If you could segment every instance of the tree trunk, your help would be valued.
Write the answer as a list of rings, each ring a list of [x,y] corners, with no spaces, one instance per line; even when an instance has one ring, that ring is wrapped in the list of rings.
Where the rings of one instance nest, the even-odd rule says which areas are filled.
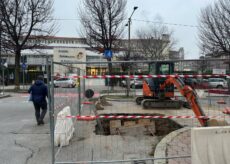
[[[112,66],[111,59],[108,59],[109,64],[108,62],[109,75],[110,74],[111,76],[112,72]]]
[[[20,65],[21,51],[17,50],[15,56],[15,90],[20,90]]]
[[[108,65],[109,75],[112,75],[112,66],[111,59],[106,60],[109,62]],[[113,88],[114,84],[114,80],[115,79],[111,78],[110,77],[108,85],[111,86],[111,90],[115,89]]]

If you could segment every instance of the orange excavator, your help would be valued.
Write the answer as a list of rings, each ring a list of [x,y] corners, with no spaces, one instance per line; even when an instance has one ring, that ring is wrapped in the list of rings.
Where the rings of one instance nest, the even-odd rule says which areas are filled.
[[[173,84],[165,86],[164,91],[163,93],[160,87],[165,82],[167,78],[165,77],[155,77],[153,78],[147,78],[143,80],[143,96],[139,96],[136,98],[136,102],[138,105],[142,105],[144,109],[153,108],[181,108],[182,104],[181,101],[173,99],[175,98],[174,93],[174,86]],[[158,62],[150,63],[149,66],[149,74],[156,75],[170,75],[174,74],[174,64],[175,63],[166,61],[164,62]]]
[[[196,93],[189,85],[185,85],[183,81],[178,77],[164,76],[160,77],[152,78],[147,78],[143,80],[143,96],[140,96],[136,98],[136,103],[146,109],[151,108],[181,108],[183,104],[187,104],[193,111],[197,117],[201,116],[205,116],[205,114],[202,109],[198,101],[198,97]],[[150,64],[150,74],[161,75],[172,75],[174,72],[174,63],[172,62],[156,62]],[[175,86],[178,89],[181,94],[182,95],[186,98],[187,102],[180,100],[175,99],[174,90]],[[208,119],[204,118],[198,118],[199,122],[200,122],[201,126],[208,126]]]
[[[160,85],[160,90],[164,90],[167,85],[169,85],[174,84],[181,94],[182,95],[184,96],[192,109],[194,113],[197,117],[201,116],[205,116],[205,114],[202,109],[198,101],[198,97],[195,91],[188,85],[184,85],[184,83],[178,78],[173,77],[168,77],[164,83]],[[206,118],[198,118],[199,121],[202,126],[208,126],[208,119]]]

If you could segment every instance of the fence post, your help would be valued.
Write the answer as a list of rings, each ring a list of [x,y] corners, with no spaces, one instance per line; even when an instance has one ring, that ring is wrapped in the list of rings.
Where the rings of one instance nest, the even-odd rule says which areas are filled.
[[[83,96],[85,99],[85,80],[86,82],[85,78],[82,79],[83,83]],[[83,74],[81,75],[86,75],[86,71],[84,70],[83,70]],[[80,79],[80,81],[81,81],[81,80]]]
[[[81,115],[81,82],[80,82],[78,86],[78,114]],[[79,77],[81,74],[80,68],[77,68],[77,73]],[[79,81],[81,81],[81,80],[80,78]],[[84,84],[83,83],[83,85],[84,85]]]
[[[25,89],[25,73],[24,69],[22,70],[23,74],[23,87],[22,87],[24,91]]]
[[[49,61],[49,57],[46,57],[46,71],[47,77],[48,93],[48,101],[49,109],[50,125],[50,132],[51,136],[50,134],[51,144],[51,156],[52,164],[56,163],[55,162],[55,158],[54,145],[54,92],[53,75],[53,62],[51,57],[51,61]],[[51,71],[49,68],[49,63],[51,67]]]

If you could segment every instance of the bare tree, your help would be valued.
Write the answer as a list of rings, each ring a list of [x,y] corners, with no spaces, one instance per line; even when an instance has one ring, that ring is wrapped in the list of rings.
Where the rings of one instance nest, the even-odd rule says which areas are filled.
[[[171,31],[165,26],[160,24],[158,25],[149,25],[137,31],[137,36],[139,39],[136,46],[144,57],[153,60],[163,60],[169,57],[167,52],[172,48],[175,43],[175,41],[172,37],[172,31]]]
[[[210,5],[205,8],[201,11],[200,20],[199,36],[201,44],[200,45],[201,50],[205,51],[206,54],[218,55],[219,56],[223,55],[227,55],[230,57],[230,9],[230,1],[228,0],[220,0],[218,1],[212,5]],[[229,70],[230,68],[230,61],[229,63]]]
[[[2,46],[7,50],[9,50],[15,54],[15,88],[19,90],[19,83],[20,65],[21,51],[25,49],[30,49],[36,47],[39,43],[42,38],[42,36],[46,36],[51,34],[54,29],[54,25],[51,20],[52,20],[52,14],[53,10],[52,8],[53,4],[53,0],[0,0],[0,12],[2,24]],[[32,38],[35,42],[29,42],[27,41]]]
[[[147,58],[144,58],[146,57],[142,55],[142,53],[139,48],[140,47],[139,44],[140,44],[138,39],[131,39],[130,50],[130,54],[128,51],[129,47],[128,46],[128,40],[120,40],[119,42],[119,46],[123,48],[120,49],[124,51],[117,56],[117,60],[124,61],[128,61],[133,60],[131,61],[142,60],[147,60]],[[128,69],[133,70],[132,68],[135,68],[137,66],[136,63],[121,63],[122,72],[123,71],[127,71]]]
[[[112,50],[117,47],[116,46],[116,41],[120,38],[122,33],[124,29],[123,22],[125,15],[126,0],[82,0],[82,5],[78,10],[82,25],[84,29],[83,35],[87,37],[87,43],[93,48],[104,50]],[[110,63],[108,64],[109,68],[109,73],[113,72],[112,71],[112,64]],[[106,60],[111,61],[111,57]]]

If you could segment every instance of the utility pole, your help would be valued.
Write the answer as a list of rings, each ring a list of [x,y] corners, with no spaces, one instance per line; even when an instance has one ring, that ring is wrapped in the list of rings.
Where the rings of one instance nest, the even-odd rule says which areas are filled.
[[[131,46],[131,38],[130,40],[131,36],[131,18],[134,13],[137,8],[138,10],[138,8],[136,5],[133,9],[133,11],[131,15],[128,20],[128,23],[125,25],[128,26],[128,53],[127,60],[130,60]],[[129,76],[127,80],[127,96],[129,96],[130,88],[130,68],[131,68],[129,63],[128,70],[128,76]],[[135,81],[134,84],[135,86]]]

